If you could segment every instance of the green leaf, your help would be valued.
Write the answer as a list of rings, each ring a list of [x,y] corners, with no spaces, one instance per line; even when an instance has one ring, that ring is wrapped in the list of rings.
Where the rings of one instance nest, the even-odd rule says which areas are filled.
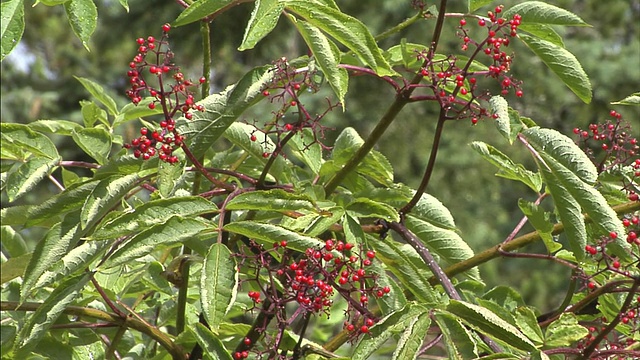
[[[493,0],[467,0],[468,2],[468,12],[471,13],[484,6],[493,2]]]
[[[92,0],[70,0],[64,4],[69,22],[73,31],[80,40],[85,48],[90,52],[88,42],[97,25],[97,19],[98,15],[96,7]]]
[[[585,327],[579,324],[575,314],[571,313],[565,312],[556,320],[550,324],[546,330],[545,343],[545,347],[555,348],[556,347],[564,347],[569,346],[585,337],[590,332]]]
[[[451,265],[470,258],[474,256],[474,252],[468,244],[454,231],[445,228],[441,228],[427,221],[419,219],[409,214],[406,219],[406,225],[409,230],[422,240],[423,244],[433,252],[439,256],[444,263]],[[472,268],[463,274],[475,280],[482,281],[479,272],[478,268]]]
[[[424,341],[425,335],[428,332],[431,321],[429,312],[424,312],[409,321],[406,326],[404,331],[400,336],[397,343],[396,349],[393,354],[393,359],[416,359]]]
[[[392,166],[388,159],[381,153],[375,150],[371,150],[360,164],[356,168],[357,173],[368,177],[374,180],[384,186],[392,186],[394,178]]]
[[[528,307],[521,306],[517,308],[515,314],[515,320],[518,327],[523,333],[537,345],[541,345],[543,342],[543,336],[542,331],[538,323],[535,313]]]
[[[351,358],[353,360],[362,360],[367,359],[389,339],[400,334],[402,334],[405,341],[410,339],[406,337],[412,334],[406,334],[407,331],[411,332],[411,326],[408,330],[407,326],[411,324],[416,325],[415,320],[429,313],[429,308],[421,304],[413,303],[408,303],[405,307],[390,314],[383,318],[374,326],[370,328],[370,333],[361,340],[356,346]],[[415,334],[421,337],[420,340],[424,338],[424,333]],[[421,325],[424,325],[425,320],[421,320]]]
[[[553,224],[549,218],[549,214],[537,205],[523,199],[519,199],[518,205],[531,224],[536,230],[543,241],[549,253],[553,253],[562,248],[562,245],[554,240],[552,233],[553,229]]]
[[[106,107],[110,114],[114,116],[118,114],[117,107],[115,100],[108,95],[102,86],[95,82],[89,79],[81,77],[74,76],[83,86],[83,87],[101,103]]]
[[[457,316],[464,322],[475,330],[493,338],[502,344],[525,351],[536,351],[536,346],[531,341],[514,326],[508,323],[492,312],[480,306],[463,301],[451,300],[447,307],[447,310]]]
[[[311,129],[303,129],[303,132],[295,135],[290,139],[289,143],[293,155],[306,164],[313,173],[313,174],[317,175],[319,172],[323,162],[322,155],[322,149],[319,143],[315,142],[311,142],[313,138],[313,134]]]
[[[555,130],[551,129],[535,127],[535,128],[526,129],[523,133],[530,145],[532,145],[536,151],[546,153],[557,162],[574,173],[583,181],[589,184],[593,184],[597,181],[598,173],[596,167],[589,158],[570,138]]]
[[[348,213],[344,213],[342,220],[343,230],[344,228],[345,242],[353,244],[363,244],[365,237],[364,231],[363,231],[361,226],[359,220]]]
[[[114,206],[119,203],[122,198],[132,189],[137,185],[141,178],[137,173],[123,176],[111,176],[100,181],[87,198],[81,212],[81,228],[89,228],[98,221]]]
[[[456,226],[453,217],[448,209],[438,199],[431,195],[423,192],[415,207],[411,211],[411,215],[416,218],[430,223],[435,226],[444,229],[455,230]]]
[[[341,12],[335,8],[314,2],[304,0],[283,0],[287,10],[303,18],[312,25],[323,31],[355,53],[361,60],[365,64],[375,71],[380,76],[390,76],[397,74],[386,61],[374,38],[364,24],[357,19]]]
[[[234,4],[235,0],[200,0],[194,2],[180,14],[173,24],[176,26],[182,26],[199,20],[227,7],[228,6]]]
[[[75,210],[80,209],[90,194],[97,185],[98,181],[92,180],[87,182],[74,184],[61,193],[56,195],[36,206],[28,210],[27,214],[27,218],[24,219],[27,227],[41,223],[47,219],[56,218],[69,212]]]
[[[640,104],[640,92],[637,92],[630,95],[619,101],[613,102],[610,104],[617,105],[632,105],[639,106]]]
[[[480,141],[475,141],[469,145],[486,160],[500,169],[496,175],[497,176],[522,182],[537,193],[542,189],[542,178],[539,173],[535,173],[525,168],[523,165],[514,163],[509,157],[492,146]]]
[[[589,215],[593,222],[605,235],[614,232],[620,235],[625,234],[625,229],[621,221],[614,210],[608,204],[603,195],[592,186],[584,182],[573,172],[545,153],[540,153],[546,164],[556,176],[556,177],[579,204],[582,209]],[[631,247],[623,238],[623,236],[618,236],[613,242],[607,245],[611,249],[612,253],[623,259],[630,259],[629,255]]]
[[[24,278],[21,290],[21,301],[24,301],[34,288],[37,281],[43,273],[51,267],[74,247],[84,233],[80,228],[78,224],[78,212],[66,216],[63,221],[52,226],[43,239],[37,244],[30,261],[25,271]]]
[[[51,159],[38,157],[34,157],[21,164],[16,171],[10,173],[7,179],[7,193],[9,202],[12,202],[33,189],[38,183],[52,172],[58,165],[61,159],[57,158]]]
[[[314,56],[315,59],[336,96],[343,105],[344,110],[344,98],[347,91],[349,77],[347,71],[339,66],[341,55],[337,46],[320,31],[321,30],[305,21],[297,21],[295,17],[291,15],[289,16]]]
[[[19,256],[10,258],[6,261],[1,264],[0,271],[0,284],[5,284],[5,283],[21,276],[23,276],[24,272],[30,261],[32,253],[25,253]],[[4,248],[4,242],[3,245]]]
[[[283,212],[288,211],[309,210],[314,212],[315,208],[312,200],[308,196],[290,193],[280,189],[273,189],[273,190],[245,192],[231,199],[225,207],[229,210],[254,210],[277,211]]]
[[[37,120],[28,124],[29,128],[35,131],[42,132],[54,133],[54,134],[71,136],[74,130],[82,129],[81,125],[71,121],[63,120]]]
[[[84,125],[85,127],[90,128],[94,126],[97,121],[107,126],[110,126],[107,117],[107,112],[101,108],[96,104],[92,101],[82,100],[80,102]]]
[[[585,221],[578,203],[561,183],[553,173],[541,167],[541,171],[545,179],[547,190],[553,197],[554,204],[561,222],[564,226],[565,233],[568,239],[571,250],[577,260],[582,261],[585,256],[585,248],[587,241],[587,237]]]
[[[446,311],[439,309],[434,309],[434,320],[438,325],[444,337],[444,341],[449,359],[461,360],[470,359],[474,359],[478,357],[478,350],[475,339],[473,337],[470,331],[461,323],[460,318]]]
[[[53,290],[47,299],[43,302],[29,319],[21,330],[16,341],[17,351],[16,358],[21,359],[26,359],[32,352],[48,330],[63,312],[68,305],[78,296],[80,291],[90,279],[90,274],[85,273],[67,279]]]
[[[4,60],[20,41],[24,31],[25,26],[24,15],[24,5],[23,0],[11,0],[2,2],[0,10],[0,34],[1,38],[0,61]]]
[[[572,26],[591,26],[586,23],[577,15],[569,11],[541,1],[528,1],[523,3],[517,4],[503,12],[502,17],[506,19],[512,18],[514,14],[519,14],[522,18],[522,24],[526,24],[533,23],[555,25]]]
[[[108,268],[124,264],[144,256],[157,249],[161,249],[174,244],[186,241],[207,229],[211,229],[211,224],[200,220],[173,216],[164,222],[153,226],[141,232],[132,238],[117,250],[113,254],[105,263],[101,268]]]
[[[564,83],[570,89],[585,103],[590,103],[592,98],[592,90],[590,82],[586,73],[579,62],[574,55],[562,47],[551,42],[523,34],[517,35]]]
[[[84,128],[84,129],[73,130],[72,137],[73,139],[80,148],[93,158],[98,161],[99,164],[105,164],[111,149],[112,143],[111,135],[105,130],[101,128]]]
[[[33,154],[51,159],[55,159],[59,157],[57,149],[53,142],[46,135],[31,130],[28,126],[23,124],[9,123],[2,122],[0,125],[0,132],[3,142],[3,147],[6,146],[4,142],[17,145],[17,146],[25,149]]]
[[[275,148],[275,144],[267,135],[259,141],[251,141],[250,136],[256,129],[251,125],[239,122],[235,122],[224,132],[224,137],[235,145],[241,148],[251,155],[263,165],[267,163],[268,159],[263,156],[264,153],[271,153]],[[274,177],[270,180],[288,181],[289,177],[288,173],[291,169],[291,165],[279,155],[278,155],[268,172]]]
[[[403,286],[411,292],[422,304],[434,305],[438,303],[438,295],[429,282],[430,272],[425,271],[426,265],[415,250],[409,244],[400,244],[391,239],[386,238],[382,240],[373,237],[367,235],[368,243],[376,252],[376,258],[382,261],[386,266],[388,270],[392,272]]]
[[[187,141],[193,154],[197,157],[202,155],[227,129],[242,113],[246,109],[264,98],[262,91],[272,80],[274,73],[271,66],[256,67],[245,75],[238,83],[229,87],[219,94],[213,94],[197,103],[205,106],[205,112],[195,112],[191,121],[183,118],[178,119],[176,128],[179,132],[187,137]],[[211,1],[199,1],[194,4],[205,3],[211,3]]]
[[[113,128],[125,122],[136,119],[159,114],[163,113],[162,107],[159,106],[152,109],[147,106],[156,99],[154,98],[148,97],[141,100],[138,104],[128,103],[122,107],[119,113],[115,118],[113,122]]]
[[[62,278],[87,269],[91,263],[101,256],[110,244],[108,241],[94,241],[92,242],[85,242],[75,247],[69,251],[59,260],[49,266],[37,280],[33,288],[44,288],[49,286],[56,281]]]
[[[209,213],[215,213],[218,209],[213,202],[199,196],[187,196],[183,197],[176,197],[149,201],[137,207],[132,212],[128,212],[100,224],[95,232],[91,235],[90,240],[114,239],[118,237],[135,233],[163,223],[174,215],[178,215],[185,218]]]
[[[549,25],[545,24],[531,23],[523,23],[518,27],[518,31],[524,31],[538,38],[552,43],[560,47],[565,47],[562,37]]]
[[[393,46],[388,49],[384,52],[384,56],[391,66],[403,66],[407,69],[416,70],[421,67],[422,63],[415,54],[428,50],[428,46],[421,44],[411,43],[407,43],[403,37],[401,44]],[[436,55],[437,58],[440,55]]]
[[[119,2],[124,9],[128,12],[129,12],[129,9],[128,0],[119,0]]]
[[[284,6],[279,0],[256,0],[255,5],[245,31],[242,42],[238,49],[240,51],[251,49],[263,38],[275,28]]]
[[[345,127],[336,140],[332,152],[332,157],[337,168],[342,167],[356,152],[364,142],[364,141],[353,127]]]
[[[29,248],[20,233],[16,231],[13,227],[5,225],[1,225],[0,228],[0,237],[2,240],[2,247],[6,254],[11,258],[15,257],[20,256],[29,252]],[[3,224],[6,222],[3,215],[2,220]]]
[[[223,360],[231,360],[233,359],[229,350],[227,350],[222,342],[212,331],[208,329],[202,324],[196,323],[194,327],[190,329],[194,334],[198,343],[201,347],[205,355],[212,359]]]
[[[216,334],[223,319],[235,301],[238,285],[238,280],[237,263],[231,252],[224,244],[214,243],[209,249],[205,258],[200,280],[200,299],[205,318],[212,332]]]
[[[508,102],[501,96],[497,95],[492,97],[489,101],[492,113],[498,115],[497,119],[495,120],[495,124],[498,130],[503,137],[508,140],[511,145],[513,143],[513,139],[511,138],[510,119],[508,111]]]
[[[400,217],[396,209],[395,209],[389,205],[366,198],[358,198],[353,201],[344,208],[354,216],[362,218],[381,218],[387,221],[399,221]]]
[[[300,252],[304,252],[309,248],[317,248],[324,246],[324,242],[316,238],[310,237],[284,228],[280,226],[266,223],[260,223],[252,221],[240,221],[227,224],[223,229],[227,231],[245,236],[265,245],[270,246],[275,242],[279,242],[283,240],[287,241],[287,247]]]

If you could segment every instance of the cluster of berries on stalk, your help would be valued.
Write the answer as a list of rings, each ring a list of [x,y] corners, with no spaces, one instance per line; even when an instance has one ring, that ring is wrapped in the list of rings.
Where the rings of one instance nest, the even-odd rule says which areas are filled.
[[[189,120],[193,117],[192,111],[205,111],[204,107],[196,102],[190,88],[197,84],[185,78],[183,73],[173,62],[174,53],[169,49],[168,34],[171,28],[170,24],[165,24],[161,27],[163,32],[160,40],[152,36],[136,39],[138,52],[129,64],[130,69],[127,73],[131,87],[125,92],[133,104],[138,105],[144,100],[143,96],[149,95],[150,100],[146,107],[152,110],[161,107],[164,119],[158,123],[160,129],[152,130],[145,128],[141,128],[139,136],[123,146],[128,149],[133,149],[134,157],[148,160],[157,155],[160,160],[172,164],[178,162],[178,157],[172,153],[183,145],[185,137],[177,131],[175,117],[179,114]],[[167,84],[167,78],[171,78],[172,84]],[[201,78],[198,82],[203,83],[207,79]],[[156,78],[152,80],[148,79],[150,75]]]
[[[275,318],[284,323],[289,324],[297,318],[312,314],[324,314],[329,316],[333,302],[338,296],[347,302],[344,326],[354,339],[358,336],[369,332],[370,327],[374,325],[378,319],[367,309],[373,299],[383,297],[391,292],[391,287],[378,285],[378,277],[371,268],[377,254],[372,250],[366,250],[339,240],[327,239],[322,247],[308,248],[303,254],[293,251],[286,240],[274,243],[272,248],[266,249],[252,241],[253,255],[235,254],[240,260],[240,266],[246,266],[253,270],[247,272],[258,274],[255,278],[243,280],[250,283],[253,290],[248,291],[248,296],[256,307],[267,300],[275,310],[261,310],[274,312]],[[286,305],[290,303],[296,303],[299,309],[289,316],[286,315]],[[275,283],[283,285],[276,289]]]
[[[573,132],[577,137],[576,142],[593,161],[599,172],[615,172],[623,175],[623,189],[627,194],[629,201],[640,201],[637,185],[640,178],[640,144],[637,138],[632,136],[633,131],[629,123],[623,120],[622,115],[614,110],[610,110],[608,119],[602,123],[597,124],[593,123],[589,125],[587,129],[574,128]]]

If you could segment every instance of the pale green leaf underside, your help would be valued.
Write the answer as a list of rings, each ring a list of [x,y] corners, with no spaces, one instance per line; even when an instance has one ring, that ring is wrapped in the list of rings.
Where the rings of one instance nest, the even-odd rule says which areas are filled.
[[[98,14],[96,6],[92,0],[70,0],[64,4],[69,22],[73,31],[80,40],[85,48],[90,51],[88,41],[95,30],[97,26],[97,22]]]
[[[210,248],[205,258],[200,280],[200,299],[203,311],[208,324],[212,332],[217,333],[220,325],[224,317],[234,303],[236,296],[238,284],[238,279],[237,264],[230,250],[224,244],[214,243]]]
[[[612,103],[612,104],[617,105],[631,105],[640,106],[640,92],[637,92],[630,95],[619,101],[613,102]]]
[[[235,197],[226,205],[226,209],[231,210],[253,210],[276,211],[290,211],[307,210],[314,211],[315,207],[312,201],[308,196],[290,193],[280,189],[246,192]]]
[[[174,26],[182,26],[197,21],[218,11],[233,3],[236,0],[201,0],[194,2],[182,12],[174,22]]]
[[[51,159],[38,157],[34,157],[21,164],[16,171],[10,173],[7,179],[7,186],[6,190],[10,202],[12,202],[19,198],[31,190],[43,179],[49,175],[58,165],[61,159],[57,158]]]
[[[204,354],[208,356],[212,359],[223,360],[232,360],[233,358],[220,339],[210,330],[202,324],[196,322],[195,327],[191,327],[190,329],[194,334],[197,341],[203,350]]]
[[[279,0],[256,0],[254,9],[247,25],[242,42],[238,49],[240,51],[251,49],[263,38],[275,28],[284,6]]]
[[[434,312],[434,320],[438,325],[444,337],[444,344],[446,348],[449,359],[459,360],[474,359],[478,357],[478,351],[476,343],[469,329],[462,324],[460,318],[444,310],[436,309]]]
[[[240,221],[233,222],[225,226],[224,230],[245,236],[269,247],[275,242],[287,240],[287,247],[300,252],[304,252],[309,248],[318,248],[324,245],[324,242],[316,238],[307,236],[284,228],[280,226],[266,223],[260,223],[252,221]]]
[[[508,102],[501,96],[497,95],[492,97],[489,101],[492,113],[498,116],[496,120],[495,119],[495,124],[500,134],[512,144],[513,140],[510,135],[511,133],[510,125],[511,127],[510,119],[508,111]]]
[[[496,175],[498,176],[522,182],[534,191],[539,192],[542,186],[542,179],[540,173],[535,173],[523,167],[523,165],[514,163],[509,157],[494,147],[483,142],[475,141],[469,145],[486,160],[500,169]]]
[[[509,19],[518,13],[522,18],[522,24],[534,23],[541,24],[573,26],[590,26],[577,15],[569,11],[541,1],[528,1],[523,3],[517,4],[503,12],[503,17]]]
[[[124,195],[132,189],[138,182],[141,178],[137,173],[124,176],[112,176],[101,181],[93,190],[86,200],[82,209],[81,216],[81,226],[83,229],[89,227],[97,222],[103,216],[110,211],[112,207],[118,203]]]
[[[1,38],[0,53],[0,61],[3,61],[8,54],[17,46],[23,34],[25,25],[24,16],[24,4],[23,0],[12,0],[8,1],[2,2],[0,12],[0,34]]]

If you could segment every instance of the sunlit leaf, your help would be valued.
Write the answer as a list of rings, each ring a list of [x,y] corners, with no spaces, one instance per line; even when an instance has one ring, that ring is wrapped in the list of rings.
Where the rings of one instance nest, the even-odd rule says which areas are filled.
[[[565,9],[557,7],[548,3],[539,1],[528,1],[513,6],[507,9],[503,12],[502,17],[509,19],[518,13],[522,18],[521,20],[522,24],[534,23],[541,24],[573,26],[590,26],[577,15]]]
[[[275,28],[284,6],[279,0],[255,0],[254,10],[253,10],[245,31],[242,42],[238,49],[240,51],[251,49],[265,36]]]
[[[210,248],[205,258],[202,272],[200,280],[200,299],[205,317],[211,330],[216,334],[224,317],[234,303],[237,294],[238,280],[237,264],[230,250],[224,244],[214,243]]]
[[[8,54],[17,46],[23,34],[25,25],[24,16],[24,0],[10,0],[2,2],[0,12],[0,35],[1,39],[0,54],[0,61],[3,61]]]
[[[70,0],[64,4],[64,5],[70,25],[73,31],[80,40],[85,48],[90,51],[88,42],[90,38],[97,26],[97,19],[98,15],[96,6],[92,0]]]

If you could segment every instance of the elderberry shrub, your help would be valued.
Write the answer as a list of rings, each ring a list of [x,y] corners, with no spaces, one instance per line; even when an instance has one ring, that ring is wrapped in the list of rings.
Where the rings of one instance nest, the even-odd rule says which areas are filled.
[[[169,46],[169,32],[171,28],[169,24],[163,24],[162,29],[162,35],[159,40],[152,36],[137,38],[138,52],[129,64],[130,69],[127,73],[131,86],[126,94],[133,104],[138,105],[143,101],[143,96],[147,95],[151,98],[147,106],[152,110],[158,107],[162,109],[163,119],[157,124],[159,128],[151,130],[145,127],[140,129],[140,136],[125,144],[124,148],[133,149],[134,157],[148,160],[157,155],[160,160],[172,164],[179,162],[177,155],[173,154],[175,150],[183,146],[185,137],[179,133],[175,127],[175,117],[179,114],[189,120],[193,117],[191,110],[204,111],[204,107],[196,103],[191,88],[198,85],[187,79],[173,61],[174,55]],[[201,78],[199,82],[203,83],[205,79]]]

